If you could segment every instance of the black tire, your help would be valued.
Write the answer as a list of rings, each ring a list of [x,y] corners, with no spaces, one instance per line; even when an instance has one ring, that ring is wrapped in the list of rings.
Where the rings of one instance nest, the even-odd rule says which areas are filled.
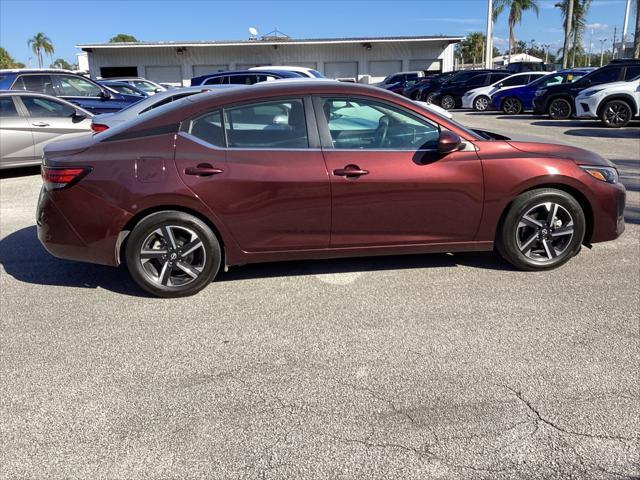
[[[433,103],[434,95],[433,91],[432,93],[427,94],[427,96],[423,98],[426,103]]]
[[[565,120],[570,118],[572,113],[572,108],[571,104],[568,99],[562,98],[555,98],[550,104],[548,110],[549,117],[555,120]]]
[[[410,98],[413,100],[418,100],[419,98],[420,93],[419,91],[415,91],[411,93]]]
[[[496,239],[496,247],[501,256],[515,267],[522,270],[531,271],[549,270],[563,265],[580,251],[585,233],[586,225],[584,213],[578,201],[572,195],[560,190],[544,188],[523,193],[513,201],[497,232]],[[550,225],[551,210],[555,213]]]
[[[621,128],[626,126],[631,120],[633,116],[633,111],[631,106],[624,100],[610,100],[602,107],[600,115],[601,122],[608,128]]]
[[[473,106],[474,110],[479,111],[484,111],[488,110],[491,104],[489,97],[485,95],[481,95],[474,99]]]
[[[125,255],[128,269],[132,277],[141,288],[156,296],[166,298],[192,296],[210,284],[217,274],[221,265],[222,253],[219,241],[209,226],[199,219],[187,213],[176,211],[161,211],[149,215],[137,224],[127,239]]]
[[[502,109],[505,114],[511,115],[515,115],[520,114],[523,110],[523,104],[518,98],[514,97],[508,97],[503,100],[502,105]]]
[[[451,109],[455,108],[456,104],[455,98],[453,96],[449,95],[444,95],[441,100],[440,105],[443,108],[447,110],[451,110]]]

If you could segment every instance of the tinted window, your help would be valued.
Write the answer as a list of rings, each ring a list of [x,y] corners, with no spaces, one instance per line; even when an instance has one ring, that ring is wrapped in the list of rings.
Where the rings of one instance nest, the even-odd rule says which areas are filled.
[[[217,112],[208,113],[191,121],[189,127],[188,133],[210,144],[221,147],[225,147],[224,133],[222,125],[222,119],[220,111],[215,111]]]
[[[399,75],[393,75],[387,79],[385,83],[390,84],[400,82],[402,79],[403,78]]]
[[[634,79],[639,75],[640,75],[640,66],[627,66],[626,71],[624,79],[628,81]]]
[[[101,89],[96,85],[84,78],[79,76],[56,75],[55,77],[57,81],[57,86],[61,96],[92,97],[96,97],[100,95]]]
[[[63,103],[40,97],[21,96],[21,99],[31,117],[70,117],[75,113],[75,109]]]
[[[569,81],[569,76],[565,77],[562,75],[555,75],[545,79],[539,86],[544,87],[561,84],[564,82],[565,78]]]
[[[488,83],[491,84],[497,82],[497,81],[505,79],[511,76],[509,73],[494,73],[493,75],[492,73]],[[525,84],[527,83],[523,83],[521,84]]]
[[[51,95],[55,95],[52,80],[50,75],[23,75],[18,78],[13,87],[16,90],[25,90],[48,94]]]
[[[597,71],[590,75],[588,77],[592,84],[599,84],[613,82],[618,80],[620,74],[621,68],[607,68]]]
[[[304,109],[302,100],[296,99],[251,104],[225,109],[225,124],[228,147],[243,148],[308,148],[308,141]]]
[[[341,99],[324,99],[323,108],[328,124],[334,148],[341,149],[380,149],[403,150],[431,149],[436,148],[439,136],[439,128],[426,121],[420,119],[400,110],[384,104],[358,99],[347,100]]]
[[[17,111],[12,98],[6,96],[4,97],[0,97],[0,117],[17,117],[18,115]]]
[[[479,75],[475,76],[468,80],[469,81],[465,84],[469,87],[477,87],[481,86],[486,85],[489,75],[483,74],[485,75]]]
[[[527,75],[520,75],[513,77],[504,79],[501,83],[503,87],[512,86],[518,86],[527,84],[529,76]]]
[[[218,76],[220,77],[216,77],[208,79],[203,83],[206,85],[215,85],[219,84],[228,83],[228,76]]]

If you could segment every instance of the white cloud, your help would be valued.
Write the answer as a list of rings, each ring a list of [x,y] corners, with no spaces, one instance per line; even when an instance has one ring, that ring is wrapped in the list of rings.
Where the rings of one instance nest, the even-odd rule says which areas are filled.
[[[467,24],[476,24],[483,23],[483,21],[479,19],[457,18],[449,17],[446,17],[442,18],[426,18],[422,20],[425,20],[454,23]]]

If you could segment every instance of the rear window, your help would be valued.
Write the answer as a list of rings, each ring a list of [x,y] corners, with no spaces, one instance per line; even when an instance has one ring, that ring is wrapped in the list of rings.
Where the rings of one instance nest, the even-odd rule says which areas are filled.
[[[191,92],[186,92],[178,94],[173,95],[165,98],[151,105],[145,109],[140,112],[139,114],[145,113],[151,110],[181,99],[201,92],[197,91],[193,91]]]

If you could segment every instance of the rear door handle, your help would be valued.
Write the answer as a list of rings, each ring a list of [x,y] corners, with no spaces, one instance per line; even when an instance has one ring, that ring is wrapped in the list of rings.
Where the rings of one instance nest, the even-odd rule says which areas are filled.
[[[49,123],[43,122],[36,122],[31,124],[34,126],[39,127],[46,127],[50,125]]]
[[[348,165],[341,169],[336,169],[332,172],[335,176],[356,177],[363,175],[369,174],[369,171],[362,169],[356,165]]]
[[[185,170],[185,174],[187,175],[206,176],[210,176],[218,174],[223,173],[223,169],[216,168],[209,164],[200,164],[196,167],[187,167]]]

